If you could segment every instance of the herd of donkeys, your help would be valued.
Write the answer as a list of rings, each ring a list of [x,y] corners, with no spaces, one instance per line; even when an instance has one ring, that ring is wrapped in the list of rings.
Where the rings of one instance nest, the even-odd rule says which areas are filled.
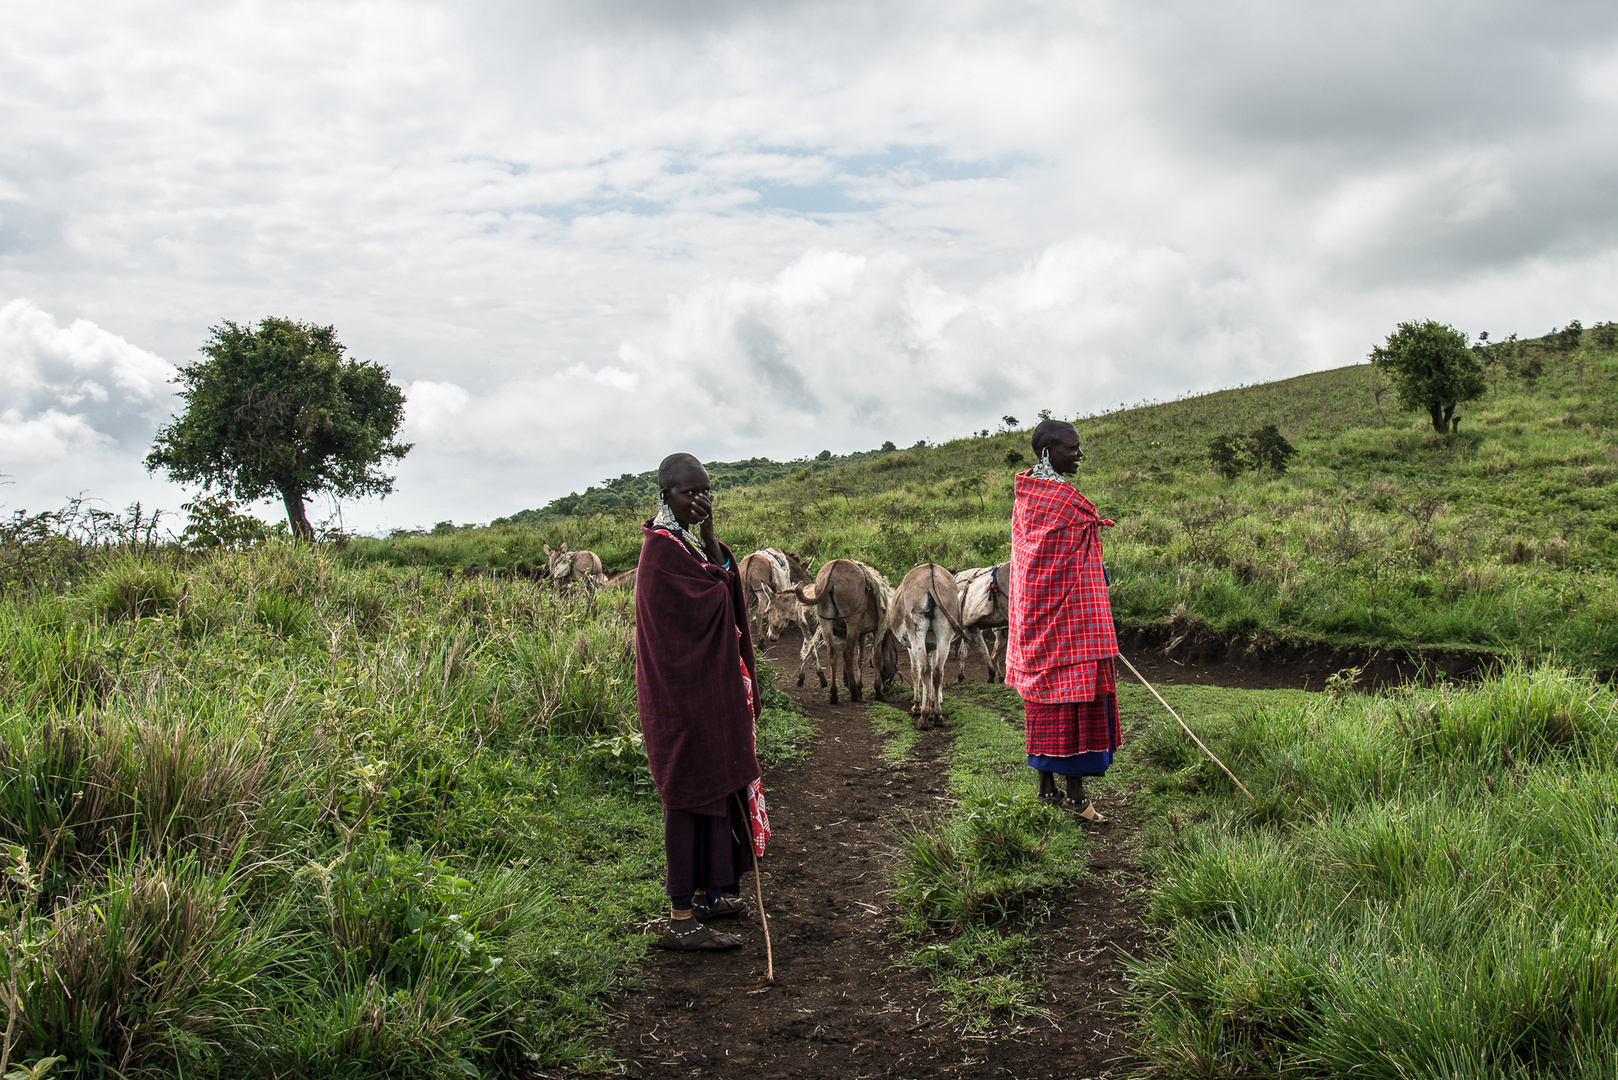
[[[868,661],[874,669],[874,695],[880,701],[886,687],[897,679],[901,647],[908,653],[913,687],[912,712],[918,727],[926,730],[941,722],[945,666],[959,641],[960,679],[964,679],[968,651],[974,646],[986,656],[992,680],[1004,681],[1009,605],[1009,563],[956,571],[930,562],[916,565],[895,588],[875,567],[852,559],[830,559],[810,580],[811,561],[773,547],[744,556],[737,565],[747,594],[754,639],[774,641],[790,626],[797,626],[802,636],[797,684],[802,687],[811,658],[822,687],[829,686],[831,704],[838,704],[837,670],[841,664],[843,683],[853,701],[862,701],[864,667]],[[550,580],[558,586],[634,590],[634,568],[608,577],[598,556],[587,550],[570,551],[565,544],[557,551],[545,545]],[[821,659],[822,644],[829,649],[832,678],[829,682]]]

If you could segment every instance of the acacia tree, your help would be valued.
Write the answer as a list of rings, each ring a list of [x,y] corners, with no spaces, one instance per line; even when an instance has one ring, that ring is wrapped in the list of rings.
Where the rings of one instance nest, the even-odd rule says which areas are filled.
[[[401,460],[411,447],[394,439],[403,418],[404,394],[380,364],[345,359],[333,327],[267,317],[255,328],[226,321],[210,330],[210,337],[200,350],[206,358],[181,369],[177,377],[186,411],[158,432],[145,462],[149,472],[164,469],[172,480],[217,488],[244,502],[279,494],[285,505],[289,524],[296,537],[313,539],[304,500],[321,491],[337,496],[386,495],[392,491],[394,478],[380,470],[385,459]]]
[[[1442,433],[1449,430],[1458,404],[1481,397],[1487,388],[1482,364],[1468,347],[1467,335],[1449,326],[1429,319],[1420,323],[1402,322],[1384,345],[1373,348],[1369,360],[1393,380],[1402,407],[1408,410],[1428,410],[1434,431]]]

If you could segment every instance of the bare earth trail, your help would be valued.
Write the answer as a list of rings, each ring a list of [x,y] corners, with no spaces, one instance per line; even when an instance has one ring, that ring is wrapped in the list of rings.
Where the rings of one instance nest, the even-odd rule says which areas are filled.
[[[744,935],[744,947],[727,953],[680,953],[652,950],[643,986],[614,1003],[620,1025],[609,1046],[628,1077],[903,1077],[1126,1077],[1139,1071],[1116,1003],[1125,989],[1119,951],[1136,955],[1149,944],[1143,922],[1145,876],[1130,858],[1130,795],[1121,791],[1107,801],[1122,823],[1094,834],[1086,879],[1054,901],[1054,916],[1041,931],[1051,946],[1044,1017],[1003,1025],[990,1037],[961,1038],[920,976],[901,965],[907,950],[893,940],[895,922],[886,893],[896,835],[905,823],[949,805],[942,762],[950,738],[944,730],[927,733],[902,766],[885,763],[870,719],[859,705],[829,706],[825,690],[785,688],[816,721],[820,733],[807,760],[765,776],[774,839],[761,867],[774,947],[776,983],[765,983],[765,946],[756,916],[721,926]],[[796,637],[771,648],[776,658],[796,657]],[[972,678],[986,677],[980,660]],[[751,874],[743,894],[752,898]]]

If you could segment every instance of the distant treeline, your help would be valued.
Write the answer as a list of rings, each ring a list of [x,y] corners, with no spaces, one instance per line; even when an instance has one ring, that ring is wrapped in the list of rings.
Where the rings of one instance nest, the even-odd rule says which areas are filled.
[[[655,469],[637,474],[626,473],[595,486],[560,497],[537,509],[527,509],[493,521],[491,525],[533,525],[570,517],[626,509],[643,509],[650,513],[655,506],[658,493]],[[844,464],[877,458],[897,450],[889,440],[878,449],[835,456],[827,449],[813,458],[806,457],[783,462],[761,457],[732,462],[705,462],[715,491],[768,482],[797,474],[807,475]]]

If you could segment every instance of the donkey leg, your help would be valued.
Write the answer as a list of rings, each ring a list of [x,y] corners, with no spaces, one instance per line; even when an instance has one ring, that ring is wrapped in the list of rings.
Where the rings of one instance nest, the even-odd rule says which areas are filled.
[[[918,634],[914,628],[910,628],[912,637],[906,642],[911,671],[912,694],[911,714],[922,719],[922,726],[926,726],[926,687],[925,674],[927,669],[924,630]]]
[[[942,709],[944,675],[950,652],[949,628],[946,626],[940,634],[934,663],[929,671],[932,696],[931,702],[936,723],[943,724]]]
[[[839,702],[838,685],[836,679],[837,665],[840,652],[838,644],[835,637],[830,644],[831,663],[833,676],[830,686],[830,704],[836,706]]]
[[[845,643],[845,666],[851,680],[851,699],[857,703],[863,701],[863,672],[865,661],[865,651],[862,638],[856,638],[851,633],[849,641]],[[880,692],[877,697],[880,701]]]

